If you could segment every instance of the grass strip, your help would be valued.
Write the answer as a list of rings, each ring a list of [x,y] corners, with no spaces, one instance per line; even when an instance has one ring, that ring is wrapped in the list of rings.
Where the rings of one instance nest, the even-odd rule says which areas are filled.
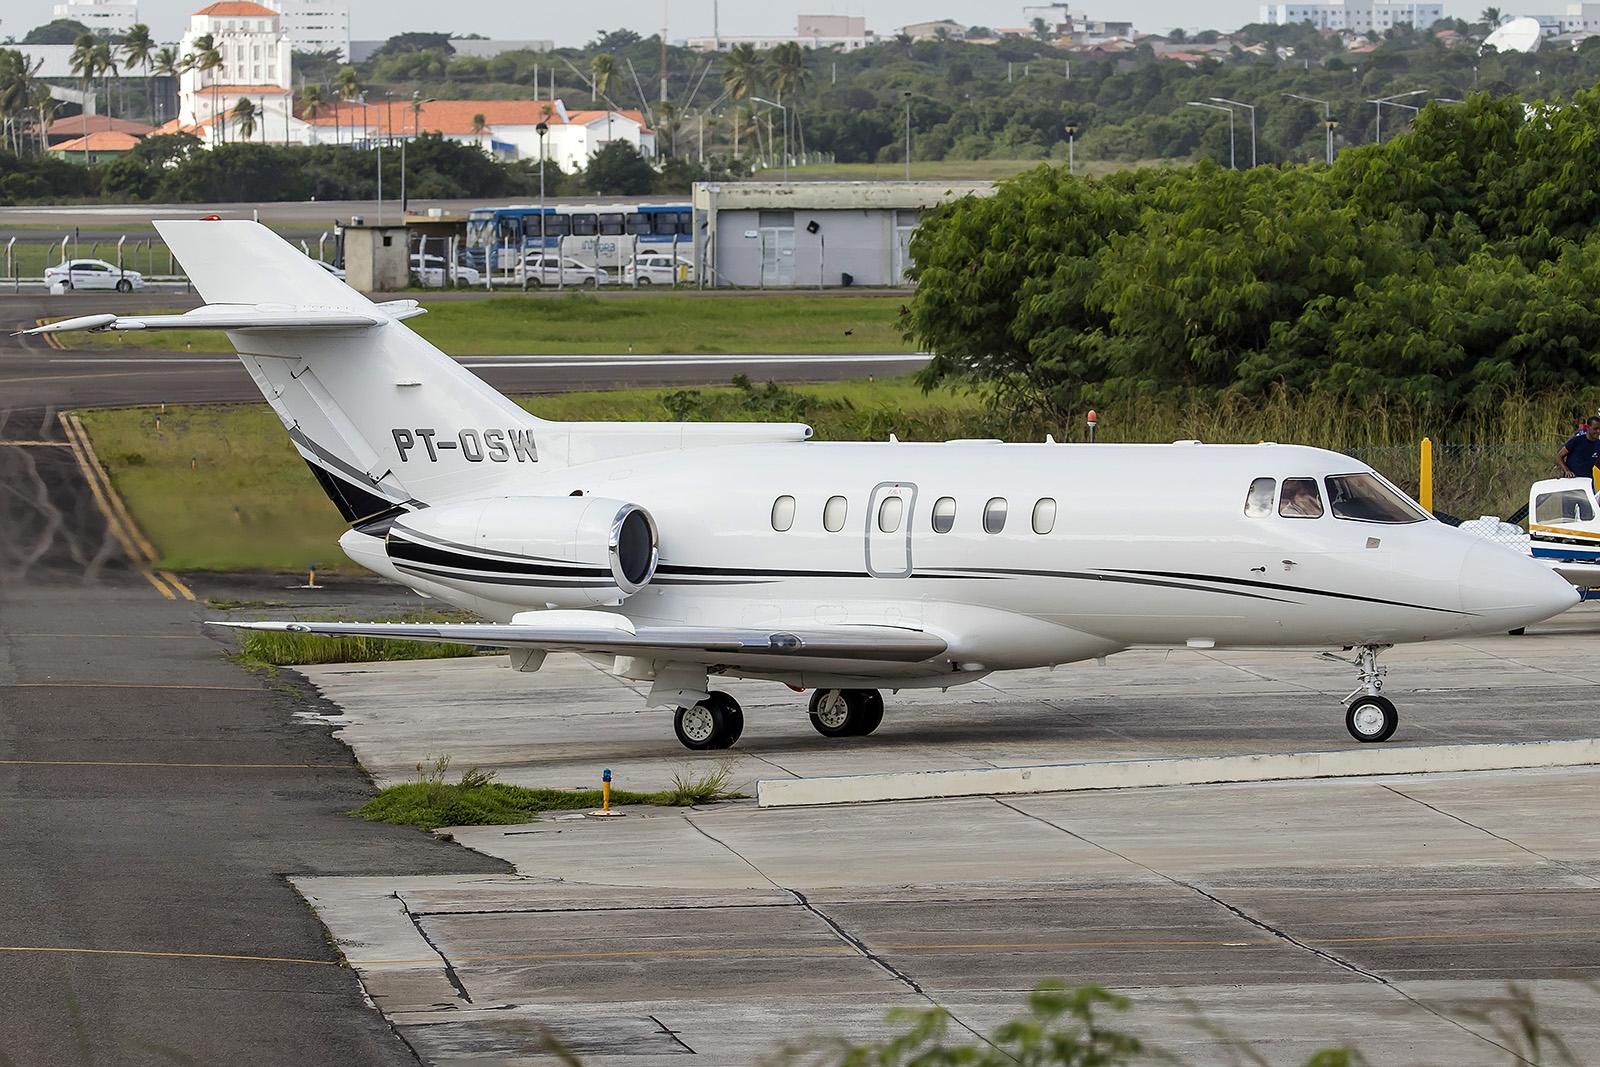
[[[242,665],[254,667],[373,662],[469,657],[479,654],[476,646],[452,643],[441,643],[362,637],[326,637],[303,633],[274,631],[242,631],[245,635],[237,659]]]
[[[442,780],[450,760],[444,757],[418,765],[418,780],[386,787],[359,809],[349,813],[364,820],[413,826],[430,831],[442,826],[505,825],[534,821],[542,811],[598,809],[603,801],[601,790],[567,790],[516,786],[494,781],[496,772],[469,768],[456,783]],[[742,797],[726,788],[732,768],[725,764],[699,777],[674,776],[673,788],[649,794],[613,789],[610,802],[615,805],[691,806]]]

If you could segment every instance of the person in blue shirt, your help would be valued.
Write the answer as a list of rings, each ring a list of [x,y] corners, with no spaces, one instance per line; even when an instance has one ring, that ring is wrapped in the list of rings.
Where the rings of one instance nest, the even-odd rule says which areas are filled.
[[[1600,416],[1592,416],[1586,422],[1584,431],[1573,436],[1557,453],[1556,461],[1564,477],[1592,478],[1594,466],[1600,461]]]

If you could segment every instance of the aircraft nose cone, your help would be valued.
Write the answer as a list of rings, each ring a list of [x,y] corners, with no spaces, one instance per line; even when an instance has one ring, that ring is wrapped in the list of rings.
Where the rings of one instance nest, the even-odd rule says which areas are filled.
[[[1546,566],[1509,548],[1486,541],[1478,541],[1465,555],[1459,576],[1462,608],[1480,616],[1471,626],[1475,631],[1485,634],[1501,633],[1549,618],[1575,605],[1580,600],[1576,589],[1566,580]]]

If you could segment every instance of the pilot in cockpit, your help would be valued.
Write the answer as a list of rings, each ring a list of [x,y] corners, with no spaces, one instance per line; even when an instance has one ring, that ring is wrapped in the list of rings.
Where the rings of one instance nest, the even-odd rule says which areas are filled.
[[[1316,480],[1309,478],[1285,478],[1283,494],[1280,501],[1279,514],[1284,517],[1317,518],[1323,516],[1323,506],[1316,487]]]

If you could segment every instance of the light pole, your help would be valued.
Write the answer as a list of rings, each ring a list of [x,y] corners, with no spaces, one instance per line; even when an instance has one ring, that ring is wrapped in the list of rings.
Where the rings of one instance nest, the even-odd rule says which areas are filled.
[[[905,164],[906,182],[911,181],[911,159],[912,149],[910,107],[912,91],[906,90],[902,92],[905,104],[905,127],[906,135]]]
[[[1214,97],[1209,99],[1215,102],[1250,109],[1250,128],[1252,144],[1251,159],[1252,169],[1256,164],[1257,159],[1256,150],[1256,142],[1254,118],[1255,106],[1223,98]]]
[[[1068,137],[1069,143],[1069,175],[1073,175],[1075,171],[1074,148],[1075,136],[1078,131],[1078,126],[1074,123],[1070,123],[1065,126],[1065,131]]]
[[[542,268],[544,252],[546,248],[545,231],[545,178],[546,158],[545,139],[549,128],[547,123],[541,121],[536,126],[536,132],[539,138],[540,196],[540,263]],[[524,274],[526,277],[526,265],[524,261]],[[524,233],[524,250],[526,236]]]
[[[1374,99],[1365,101],[1375,105],[1377,114],[1376,134],[1375,143],[1382,144],[1381,129],[1381,108],[1385,103],[1394,106],[1409,107],[1409,105],[1402,105],[1394,103],[1401,99],[1427,92],[1424,88],[1383,98]],[[1415,111],[1420,109],[1411,108]]]
[[[1236,169],[1235,163],[1234,110],[1228,107],[1202,102],[1188,102],[1188,106],[1194,106],[1222,111],[1229,115],[1230,123],[1230,169]]]
[[[408,201],[406,190],[406,139],[402,122],[401,151],[401,192],[402,222],[407,214]],[[422,106],[427,103],[434,102],[434,98],[421,99],[419,90],[413,92],[413,101],[411,108],[413,115],[413,134],[420,133],[420,115]]]
[[[784,167],[784,180],[787,184],[789,176],[788,169],[788,139],[787,108],[783,105],[763,98],[751,97],[752,101],[766,104],[780,109],[783,113],[783,118],[785,134]]]
[[[1324,121],[1327,133],[1326,154],[1327,162],[1331,167],[1334,157],[1334,130],[1337,124],[1331,117],[1330,105],[1328,101],[1299,94],[1285,92],[1285,96],[1320,104],[1324,107]]]

